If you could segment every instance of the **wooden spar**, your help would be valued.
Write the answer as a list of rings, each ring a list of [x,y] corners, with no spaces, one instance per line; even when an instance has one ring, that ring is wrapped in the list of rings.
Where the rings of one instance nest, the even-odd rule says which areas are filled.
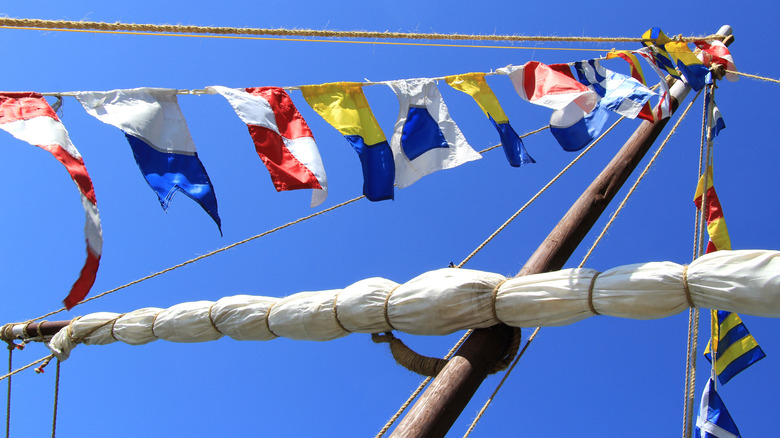
[[[492,368],[502,357],[512,335],[512,329],[501,330],[493,328],[475,330],[412,407],[393,432],[390,437],[444,437]],[[561,269],[582,240],[592,227],[663,130],[670,118],[654,122],[644,121],[637,129],[611,161],[577,200],[522,268],[517,275],[527,275]],[[672,114],[692,89],[678,79],[671,87]],[[718,31],[718,35],[731,35],[731,27],[724,26]],[[731,37],[725,44],[733,42]]]

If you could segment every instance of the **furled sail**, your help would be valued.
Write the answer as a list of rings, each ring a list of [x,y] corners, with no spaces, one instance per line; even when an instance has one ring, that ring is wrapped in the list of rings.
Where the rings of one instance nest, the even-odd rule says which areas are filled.
[[[77,319],[56,334],[48,345],[58,359],[65,360],[78,343],[100,345],[121,341],[135,346],[161,339],[176,342],[204,342],[227,336],[237,340],[269,340],[279,337],[301,340],[327,341],[353,333],[377,333],[395,330],[416,335],[445,335],[458,330],[487,327],[502,323],[516,327],[553,326],[570,324],[596,314],[636,319],[655,319],[674,315],[691,306],[716,309],[766,317],[780,317],[780,251],[744,250],[740,251],[720,251],[705,255],[686,266],[670,262],[654,262],[621,266],[601,273],[590,269],[571,269],[507,279],[503,275],[466,269],[448,268],[425,273],[403,284],[380,278],[365,279],[341,289],[298,293],[284,298],[238,295],[214,301],[201,301],[178,304],[167,309],[145,308],[123,314],[104,312],[89,314]]]

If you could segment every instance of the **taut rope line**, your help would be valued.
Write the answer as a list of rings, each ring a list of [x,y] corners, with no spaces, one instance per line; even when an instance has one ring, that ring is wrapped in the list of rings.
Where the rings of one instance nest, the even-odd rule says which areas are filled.
[[[548,36],[492,35],[387,32],[365,31],[342,31],[305,29],[217,27],[189,25],[166,25],[80,21],[27,19],[0,17],[0,27],[13,28],[60,30],[101,31],[146,32],[176,34],[253,35],[307,37],[353,38],[408,39],[487,41],[519,42],[523,41],[540,42],[603,42],[607,43],[652,41],[641,38],[631,37],[570,37]],[[691,42],[697,40],[722,40],[724,36],[710,35],[697,37],[677,37],[678,41]]]

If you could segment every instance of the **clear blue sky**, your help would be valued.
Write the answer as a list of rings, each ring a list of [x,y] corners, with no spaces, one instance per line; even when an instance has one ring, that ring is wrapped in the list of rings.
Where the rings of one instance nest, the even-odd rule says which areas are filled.
[[[274,436],[373,436],[422,379],[395,364],[385,345],[374,345],[366,334],[324,343],[278,340],[262,343],[223,340],[201,344],[152,343],[145,346],[79,346],[62,366],[58,436]],[[527,138],[525,144],[538,164],[512,169],[498,149],[481,160],[428,176],[396,194],[396,200],[372,204],[365,200],[51,318],[63,319],[98,311],[120,312],[239,294],[283,296],[302,291],[341,288],[365,277],[380,276],[399,282],[462,259],[573,158],[546,132]],[[232,87],[305,85],[339,81],[387,80],[485,71],[528,61],[569,62],[599,56],[613,44],[559,46],[596,51],[549,51],[529,42],[514,45],[539,49],[448,48],[84,34],[0,29],[3,57],[2,90],[51,92],[146,87],[193,89],[215,84]],[[731,49],[740,71],[778,78],[780,63],[770,48],[779,6],[770,2],[746,1],[727,8],[558,2],[487,4],[461,1],[231,2],[49,2],[34,0],[3,5],[8,17],[192,25],[452,33],[581,36],[638,36],[654,25],[671,35],[706,35],[729,23],[737,38]],[[93,295],[311,213],[308,191],[276,193],[242,123],[220,96],[180,96],[179,101],[218,198],[224,236],[194,202],[179,194],[166,215],[139,172],[123,134],[86,114],[75,99],[66,97],[61,118],[93,177],[106,243]],[[637,321],[598,316],[566,327],[543,329],[472,436],[679,436],[681,428],[687,313],[661,320]],[[0,178],[6,188],[0,261],[1,323],[25,320],[59,307],[84,260],[83,213],[74,186],[58,162],[43,151],[0,133],[6,164]],[[774,134],[780,86],[743,78],[737,83],[719,83],[716,98],[728,126],[716,142],[715,182],[735,249],[779,249],[776,167],[780,157]],[[600,270],[631,263],[667,260],[685,264],[692,258],[693,206],[701,117],[700,101],[586,266]],[[465,267],[514,275],[570,205],[639,123],[629,120]],[[770,409],[780,388],[777,373],[780,341],[775,320],[744,316],[744,321],[769,356],[719,391],[744,436],[769,436],[777,429]],[[344,138],[311,110],[297,91],[291,96],[314,132],[330,182],[328,207],[361,194],[362,179],[358,159]],[[14,378],[12,437],[47,436],[50,430],[54,366],[41,376],[29,371]],[[478,151],[499,142],[494,129],[469,97],[440,84],[453,117]],[[488,79],[515,129],[521,133],[546,125],[550,111],[520,100],[505,76]],[[366,88],[371,107],[388,138],[398,113],[398,101],[387,86]],[[461,333],[439,338],[401,336],[423,354],[443,356]],[[499,379],[489,377],[450,433],[460,437]],[[18,366],[48,353],[38,344],[13,356]],[[576,266],[606,220],[606,214],[568,264]],[[708,363],[698,361],[697,400],[709,373]],[[604,66],[627,73],[627,65],[618,59]],[[700,343],[703,348],[708,327],[705,312]]]

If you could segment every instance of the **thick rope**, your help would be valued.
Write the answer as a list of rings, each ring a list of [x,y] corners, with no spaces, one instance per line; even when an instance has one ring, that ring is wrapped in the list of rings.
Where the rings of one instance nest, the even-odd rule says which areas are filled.
[[[584,257],[578,267],[582,268],[600,242],[619,214],[627,203],[629,199],[648,172],[650,168],[663,150],[670,139],[685,117],[700,93],[700,91],[688,105],[653,156],[645,167],[616,210],[611,216],[609,220]]]
[[[634,42],[653,41],[647,39],[632,37],[570,37],[548,36],[490,35],[385,32],[367,31],[347,31],[300,29],[281,29],[197,26],[193,25],[165,25],[145,24],[55,20],[24,19],[0,17],[0,27],[44,29],[53,30],[63,29],[109,31],[200,34],[235,35],[257,35],[309,37],[358,38],[403,39],[494,41],[518,42],[522,41],[545,42]],[[710,35],[697,37],[676,37],[678,41],[692,42],[698,40],[721,40],[724,36]]]
[[[554,177],[528,201],[517,211],[500,226],[470,254],[459,264],[455,267],[460,268],[480,251],[494,238],[502,231],[542,194],[588,152],[597,144],[614,128],[625,118],[624,116],[620,118],[595,140],[576,157],[562,170]],[[541,129],[533,132],[539,132]]]
[[[464,438],[468,437],[491,403],[517,364],[540,330],[540,327],[537,327],[519,353],[515,358],[511,365],[491,395],[487,400],[471,424],[464,436]]]
[[[0,381],[5,380],[3,379],[9,378],[13,375],[18,373],[31,367],[45,361],[50,360],[55,356],[51,354],[49,355],[44,357],[36,361],[26,365],[16,370],[12,371],[5,375],[1,376],[0,377]]]
[[[418,386],[415,390],[401,406],[398,410],[388,421],[375,437],[376,438],[381,438],[389,429],[420,393],[432,379],[432,377],[426,377]],[[470,335],[474,330],[467,330],[459,340],[449,351],[444,357],[444,360],[449,360],[455,353]]]

